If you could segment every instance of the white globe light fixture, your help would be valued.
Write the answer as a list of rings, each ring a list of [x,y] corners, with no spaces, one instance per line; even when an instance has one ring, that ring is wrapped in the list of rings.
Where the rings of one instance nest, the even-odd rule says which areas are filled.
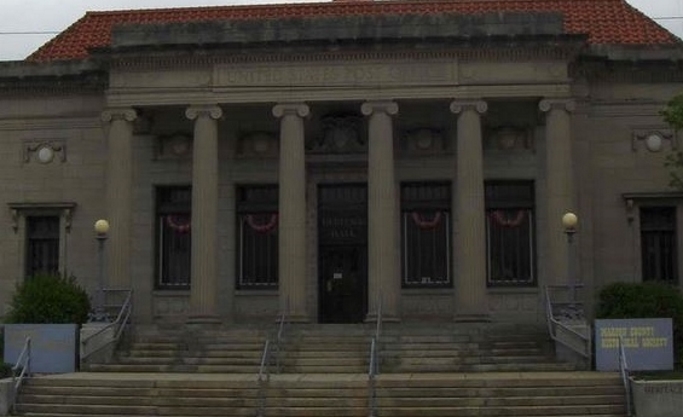
[[[96,221],[94,225],[94,229],[97,235],[100,236],[105,235],[108,233],[109,229],[109,224],[107,220],[101,219]]]
[[[577,215],[571,212],[568,212],[563,215],[562,220],[562,224],[564,228],[566,233],[575,233],[577,224],[578,224],[578,219]]]
[[[105,305],[105,296],[104,261],[104,246],[110,226],[108,221],[104,219],[98,219],[94,225],[94,230],[96,234],[96,239],[98,243],[98,277],[97,294],[94,312],[91,318],[91,321],[100,322],[106,322],[110,320],[106,312]]]
[[[564,232],[567,236],[568,250],[568,279],[571,292],[571,303],[569,307],[568,316],[574,318],[580,317],[583,314],[578,311],[577,304],[577,286],[574,268],[575,256],[573,252],[573,236],[576,232],[578,221],[578,216],[572,212],[567,212],[562,217],[562,224],[564,228]]]

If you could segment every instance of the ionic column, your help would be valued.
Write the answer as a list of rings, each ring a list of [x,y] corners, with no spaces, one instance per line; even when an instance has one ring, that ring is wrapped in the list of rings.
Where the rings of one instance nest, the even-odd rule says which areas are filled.
[[[361,107],[362,114],[369,117],[368,174],[368,287],[369,308],[367,320],[375,320],[381,299],[382,320],[399,320],[399,311],[401,284],[399,267],[398,218],[395,177],[392,116],[398,114],[398,104],[389,100],[379,102],[366,102]]]
[[[306,181],[304,119],[311,112],[305,103],[286,103],[273,106],[273,115],[281,120],[280,131],[279,190],[279,228],[278,232],[279,256],[278,264],[280,304],[281,311],[287,310],[291,321],[309,321],[306,299]]]
[[[128,108],[106,110],[102,114],[102,120],[108,124],[107,167],[106,192],[107,216],[110,225],[107,244],[107,285],[112,288],[130,288],[132,284],[131,276],[130,257],[132,221],[133,158],[133,122],[137,116],[135,110]]]
[[[191,280],[190,313],[189,321],[193,323],[215,323],[219,321],[216,307],[217,273],[218,175],[218,120],[223,114],[219,106],[199,106],[188,108],[185,113],[187,118],[194,121],[192,184],[191,241]]]
[[[545,189],[546,201],[546,225],[540,230],[545,230],[547,275],[548,279],[547,284],[568,284],[569,274],[567,237],[564,232],[562,224],[562,216],[568,211],[576,212],[573,197],[571,130],[571,121],[570,112],[574,111],[576,105],[572,100],[564,99],[543,99],[539,104],[540,110],[546,113],[546,126],[545,139],[546,153],[545,157],[546,175],[546,185]]]
[[[476,100],[470,101],[453,101],[449,107],[452,112],[458,115],[457,126],[457,147],[456,178],[453,196],[456,219],[453,253],[455,264],[454,288],[455,320],[462,321],[488,320],[488,305],[486,287],[486,237],[482,131],[480,115],[487,111],[487,102]]]

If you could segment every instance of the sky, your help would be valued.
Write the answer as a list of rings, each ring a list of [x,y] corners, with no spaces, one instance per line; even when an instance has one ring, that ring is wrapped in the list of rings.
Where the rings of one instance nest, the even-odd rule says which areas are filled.
[[[0,0],[2,4],[0,10],[0,61],[21,60],[84,15],[86,11],[198,6],[241,4],[262,4],[284,2],[295,3],[303,0],[104,0]],[[626,0],[633,6],[652,17],[666,17],[670,19],[658,19],[657,22],[683,39],[683,18],[677,19],[670,17],[683,17],[683,0]]]

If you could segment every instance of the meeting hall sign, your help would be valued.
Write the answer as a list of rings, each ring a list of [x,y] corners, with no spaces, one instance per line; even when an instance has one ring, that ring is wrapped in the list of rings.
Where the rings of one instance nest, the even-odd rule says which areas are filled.
[[[623,345],[628,364],[629,370],[673,370],[673,342],[672,319],[668,318],[655,318],[653,319],[608,319],[595,321],[595,347],[596,369],[602,371],[613,371],[619,369],[619,349],[620,343]]]

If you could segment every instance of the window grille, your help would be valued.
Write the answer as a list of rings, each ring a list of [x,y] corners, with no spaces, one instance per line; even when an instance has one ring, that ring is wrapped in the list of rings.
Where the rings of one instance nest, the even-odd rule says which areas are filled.
[[[238,274],[237,287],[243,289],[260,289],[277,288],[278,282],[278,232],[279,228],[278,207],[278,186],[244,186],[237,189],[238,232]]]
[[[436,183],[412,183],[404,184],[401,189],[402,221],[402,253],[403,287],[442,287],[451,285],[451,187],[449,183],[438,182]]]
[[[30,277],[41,274],[59,274],[59,262],[60,216],[27,216],[26,219],[26,255],[25,272],[27,277]]]
[[[535,269],[534,193],[533,182],[529,181],[498,181],[487,183],[485,187],[486,201],[487,271],[487,286],[528,286],[536,284]]]
[[[158,258],[156,287],[166,289],[186,289],[190,287],[191,275],[191,187],[186,186],[157,187],[157,250]]]
[[[676,207],[641,207],[640,212],[642,275],[643,281],[659,281],[674,284],[678,283],[676,227]]]

